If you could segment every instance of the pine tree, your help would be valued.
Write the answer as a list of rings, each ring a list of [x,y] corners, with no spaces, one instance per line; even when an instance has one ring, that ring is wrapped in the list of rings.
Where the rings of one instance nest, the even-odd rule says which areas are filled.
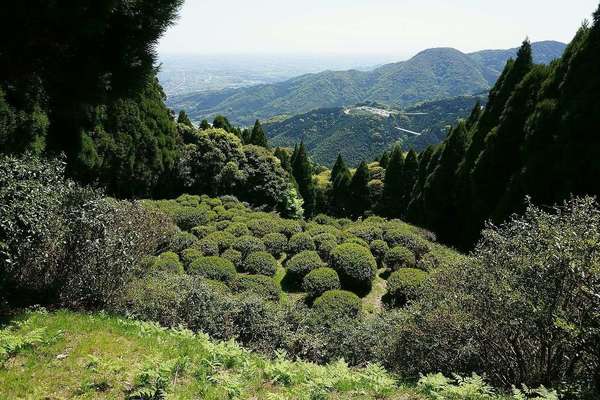
[[[345,216],[348,214],[349,194],[349,187],[351,180],[351,174],[342,157],[338,154],[338,158],[332,170],[331,178],[330,179],[331,185],[330,206],[329,204],[330,213],[337,216]]]
[[[210,125],[206,119],[203,119],[200,124],[199,128],[202,130],[206,130],[210,128]]]
[[[222,129],[228,132],[233,132],[234,129],[230,123],[227,118],[221,115],[217,115],[219,116],[216,116],[213,122],[213,128],[218,129]]]
[[[403,191],[404,189],[402,179],[403,179],[404,157],[401,147],[397,144],[393,149],[389,161],[388,166],[386,170],[384,182],[384,190],[382,199],[383,213],[388,216],[393,217],[399,217],[401,213],[401,202],[404,194]]]
[[[291,174],[292,173],[292,169],[290,155],[286,150],[279,147],[277,147],[274,152],[274,154],[280,161],[282,166],[287,172]]]
[[[331,173],[330,181],[333,185],[338,175],[341,171],[347,170],[347,167],[340,153],[338,156],[334,165],[332,168]]]
[[[184,110],[181,110],[179,113],[177,121],[178,124],[182,124],[189,127],[193,127],[193,125],[187,114]]]
[[[256,120],[255,124],[252,130],[250,137],[249,144],[251,144],[268,148],[268,142],[264,131],[261,125],[259,120]]]
[[[305,216],[309,217],[313,216],[315,208],[315,192],[313,180],[312,167],[307,155],[304,144],[301,142],[300,146],[297,149],[292,168],[294,177],[298,185],[300,193],[304,201]]]
[[[407,155],[405,160],[403,169],[402,174],[402,190],[401,213],[402,216],[406,215],[406,210],[410,201],[411,196],[418,177],[419,167],[419,163],[417,154],[412,148]]]
[[[370,179],[370,175],[367,164],[363,161],[358,167],[349,185],[349,208],[350,214],[353,218],[357,218],[363,215],[370,208],[370,196],[368,184]]]
[[[388,165],[390,157],[390,153],[387,151],[385,152],[384,152],[379,161],[379,163],[382,168],[386,169]]]

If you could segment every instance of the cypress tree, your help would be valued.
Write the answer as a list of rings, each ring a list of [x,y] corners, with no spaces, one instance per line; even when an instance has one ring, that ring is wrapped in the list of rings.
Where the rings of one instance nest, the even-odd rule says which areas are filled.
[[[330,181],[333,185],[339,173],[345,170],[347,170],[347,167],[340,153],[338,156],[334,165],[332,168],[331,173]]]
[[[292,172],[291,161],[289,153],[284,149],[277,147],[274,152],[275,157],[277,157],[280,161],[282,166],[287,172],[291,174]]]
[[[403,187],[402,191],[401,212],[403,216],[406,214],[406,210],[410,201],[411,196],[418,177],[419,169],[419,163],[417,154],[412,148],[407,155],[405,160],[403,169],[402,174],[402,183]]]
[[[347,216],[347,207],[349,200],[348,193],[349,195],[349,187],[351,180],[351,174],[342,157],[339,154],[332,171],[330,182],[331,182],[330,211],[333,215],[340,216]]]
[[[292,168],[294,177],[298,185],[300,193],[304,201],[305,216],[309,217],[313,216],[315,208],[315,192],[313,180],[312,167],[308,158],[303,141],[297,149]]]
[[[370,208],[370,196],[368,184],[370,179],[370,175],[367,164],[363,161],[358,167],[349,185],[349,207],[350,214],[353,218],[357,218],[363,215]]]
[[[199,128],[202,130],[206,130],[210,128],[210,125],[206,119],[203,119],[200,124]]]
[[[256,120],[255,124],[252,130],[250,135],[249,144],[251,144],[268,148],[268,142],[265,133],[259,120]]]
[[[182,124],[189,127],[193,127],[193,125],[187,114],[184,110],[181,110],[179,113],[177,121],[178,124]]]
[[[402,184],[404,163],[404,156],[400,146],[399,145],[395,145],[390,156],[388,166],[385,173],[383,197],[382,198],[383,213],[390,217],[399,217],[401,213],[401,202],[404,194],[403,192],[404,188]]]
[[[228,132],[233,132],[234,130],[227,118],[221,115],[217,115],[219,116],[216,116],[213,122],[213,128],[220,129],[222,129]]]
[[[385,169],[387,168],[389,162],[390,156],[389,152],[385,151],[387,152],[384,152],[379,161],[380,166]]]

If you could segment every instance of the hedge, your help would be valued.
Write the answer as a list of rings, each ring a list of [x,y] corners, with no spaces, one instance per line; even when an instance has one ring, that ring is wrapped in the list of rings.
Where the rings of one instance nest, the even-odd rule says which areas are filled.
[[[276,259],[269,253],[265,251],[257,251],[249,254],[243,263],[245,272],[252,274],[271,276],[275,275],[278,265]]]
[[[382,300],[388,305],[394,307],[401,307],[405,305],[409,302],[416,299],[420,292],[420,288],[428,275],[427,273],[421,270],[412,268],[402,268],[397,271],[393,272],[388,279],[387,284],[388,291]]]
[[[203,254],[199,249],[195,248],[189,248],[182,251],[182,256],[181,258],[183,263],[186,268],[190,266],[192,262],[199,258],[203,256]]]
[[[312,250],[316,250],[315,244],[310,234],[305,232],[297,233],[292,236],[289,241],[288,246],[288,250],[290,254],[297,254],[303,251]]]
[[[383,263],[386,254],[389,249],[389,247],[385,241],[381,240],[374,240],[370,245],[370,249],[372,254],[375,258],[379,266]]]
[[[211,240],[218,244],[219,252],[222,252],[228,248],[232,246],[236,239],[234,235],[228,232],[222,231],[218,231],[208,235],[205,239]]]
[[[257,251],[265,251],[266,248],[262,240],[249,235],[245,235],[236,239],[233,243],[232,248],[242,253],[242,257],[244,258],[252,252]]]
[[[316,251],[302,251],[291,258],[286,265],[288,272],[295,282],[300,283],[306,274],[318,268],[324,267],[325,265]]]
[[[315,298],[330,290],[335,290],[341,288],[339,277],[336,271],[330,268],[324,267],[322,268],[318,268],[308,273],[303,280],[302,287],[309,297]]]
[[[234,292],[248,292],[253,293],[267,299],[275,301],[279,299],[280,291],[279,287],[275,283],[273,279],[267,276],[261,275],[239,275],[231,282],[231,287]]]
[[[169,272],[178,274],[184,272],[184,269],[179,257],[176,253],[172,252],[165,252],[156,257],[153,263],[153,269],[156,271]]]
[[[188,271],[190,274],[202,276],[206,278],[227,282],[233,279],[237,273],[232,262],[222,257],[210,256],[208,257],[201,257],[195,260],[190,266]]]
[[[281,233],[271,233],[264,236],[262,240],[268,252],[272,254],[273,256],[278,257],[287,250],[288,241],[286,236]]]
[[[336,247],[332,253],[332,266],[339,273],[342,284],[342,287],[354,290],[366,291],[370,290],[372,280],[376,274],[377,264],[369,249],[357,244],[351,243],[345,243]]]
[[[227,249],[222,253],[221,257],[228,260],[232,262],[236,267],[241,265],[242,259],[243,261],[242,253],[234,249]]]
[[[360,298],[355,294],[351,292],[342,290],[331,290],[326,292],[316,299],[313,304],[313,310],[323,319],[335,319],[347,317],[354,318],[360,313],[362,304]]]

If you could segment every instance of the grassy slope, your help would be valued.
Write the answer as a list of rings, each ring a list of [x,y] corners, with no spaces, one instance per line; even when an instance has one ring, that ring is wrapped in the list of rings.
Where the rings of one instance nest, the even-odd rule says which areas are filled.
[[[301,362],[291,362],[285,359],[269,360],[244,350],[233,343],[216,343],[187,331],[166,330],[155,325],[120,319],[101,314],[89,315],[61,311],[54,313],[37,312],[21,316],[9,333],[18,337],[42,328],[42,341],[13,354],[0,369],[0,399],[123,399],[138,391],[154,394],[157,387],[165,387],[166,398],[173,399],[378,399],[424,399],[414,389],[398,386],[391,376],[375,365],[364,369],[349,369],[342,363],[322,366]],[[0,345],[7,340],[0,332]]]

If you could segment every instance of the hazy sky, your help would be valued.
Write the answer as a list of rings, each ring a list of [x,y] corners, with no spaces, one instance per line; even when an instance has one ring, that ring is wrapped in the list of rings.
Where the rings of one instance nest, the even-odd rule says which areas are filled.
[[[463,51],[473,51],[483,49],[516,47],[527,35],[534,41],[556,39],[567,43],[585,18],[589,18],[598,5],[598,0],[186,0],[178,21],[162,39],[158,49],[161,54],[270,53],[328,53],[397,55],[399,59],[426,48],[446,46],[458,48]]]

